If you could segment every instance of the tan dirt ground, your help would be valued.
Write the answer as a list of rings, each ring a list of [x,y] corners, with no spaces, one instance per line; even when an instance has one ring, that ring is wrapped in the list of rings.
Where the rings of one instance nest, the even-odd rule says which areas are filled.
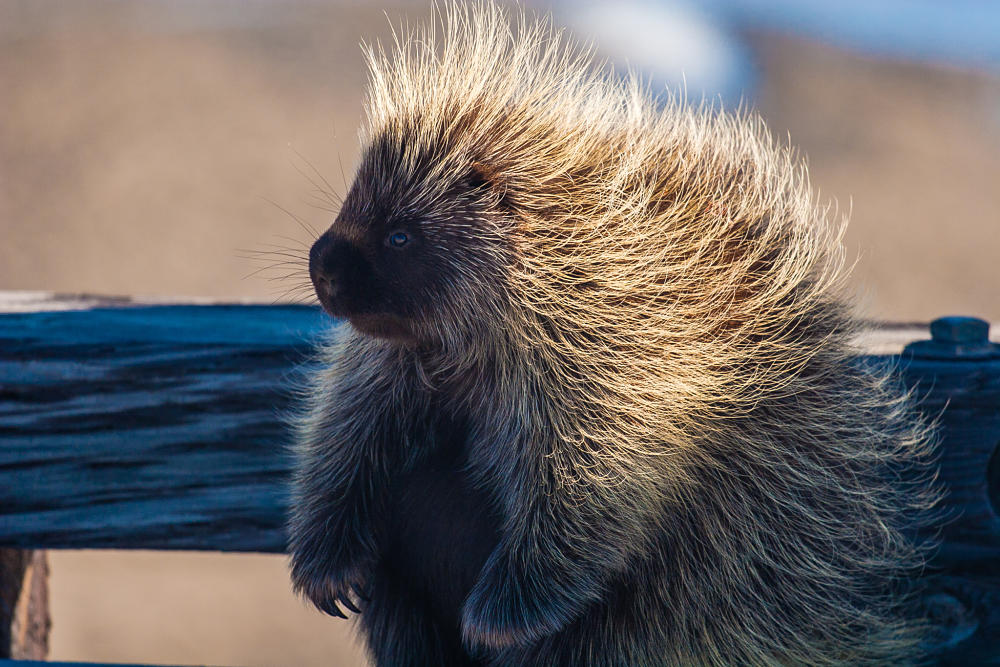
[[[340,191],[355,159],[364,73],[358,41],[388,35],[382,7],[349,4],[319,8],[293,3],[257,22],[263,3],[241,3],[245,27],[184,28],[164,24],[148,3],[0,1],[0,288],[143,295],[275,298],[296,284],[296,277],[274,283],[260,277],[244,278],[259,265],[240,257],[247,250],[307,244],[311,238],[283,208],[321,229],[332,215],[311,204],[310,163]],[[926,320],[946,312],[1000,318],[996,263],[1000,256],[1000,81],[982,74],[880,61],[774,35],[755,35],[762,80],[756,103],[776,135],[790,137],[809,158],[813,182],[852,213],[847,247],[861,256],[852,282],[877,320]],[[290,593],[283,557],[267,556],[101,552],[52,552],[52,658],[185,664],[272,665],[364,665],[343,621],[330,620],[300,604]],[[215,4],[232,13],[237,5]]]

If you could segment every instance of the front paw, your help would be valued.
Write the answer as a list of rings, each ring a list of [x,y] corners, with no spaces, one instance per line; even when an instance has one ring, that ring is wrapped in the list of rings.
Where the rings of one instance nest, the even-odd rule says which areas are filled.
[[[528,645],[561,629],[578,614],[587,601],[584,591],[561,585],[557,577],[528,573],[526,568],[513,568],[508,560],[494,555],[488,562],[465,602],[462,613],[462,628],[463,640],[470,649],[475,650],[482,648],[494,650]]]
[[[308,599],[320,610],[332,616],[348,618],[340,606],[354,613],[361,613],[364,603],[368,601],[368,593],[370,582],[371,568],[356,566],[338,571],[324,571],[298,563],[293,560],[292,577],[294,590]]]

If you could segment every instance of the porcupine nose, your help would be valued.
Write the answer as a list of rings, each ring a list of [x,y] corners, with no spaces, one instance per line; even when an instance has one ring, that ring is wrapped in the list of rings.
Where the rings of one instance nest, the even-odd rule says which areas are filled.
[[[311,247],[309,255],[309,270],[311,279],[318,298],[324,309],[333,316],[345,316],[344,290],[346,276],[355,260],[356,251],[351,244],[328,231],[321,236]]]

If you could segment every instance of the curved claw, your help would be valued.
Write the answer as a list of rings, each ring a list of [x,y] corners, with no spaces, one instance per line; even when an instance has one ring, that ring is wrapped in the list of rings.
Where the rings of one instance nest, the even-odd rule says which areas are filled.
[[[317,605],[320,609],[322,611],[329,615],[345,619],[348,619],[347,615],[343,613],[337,605],[332,599],[324,598]]]
[[[358,608],[350,598],[348,594],[345,592],[338,595],[338,601],[346,608],[354,613],[359,614],[361,613],[361,609]]]

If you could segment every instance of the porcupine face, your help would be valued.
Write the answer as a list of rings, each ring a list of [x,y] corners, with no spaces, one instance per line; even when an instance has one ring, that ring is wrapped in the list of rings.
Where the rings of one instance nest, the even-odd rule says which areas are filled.
[[[475,311],[475,285],[494,285],[501,273],[506,242],[498,221],[504,218],[496,209],[489,184],[481,169],[469,161],[448,157],[449,166],[441,160],[441,146],[420,147],[388,134],[374,138],[364,153],[359,169],[334,224],[311,246],[309,267],[310,276],[322,307],[333,316],[347,318],[357,330],[380,338],[425,343],[436,331],[467,328]]]

